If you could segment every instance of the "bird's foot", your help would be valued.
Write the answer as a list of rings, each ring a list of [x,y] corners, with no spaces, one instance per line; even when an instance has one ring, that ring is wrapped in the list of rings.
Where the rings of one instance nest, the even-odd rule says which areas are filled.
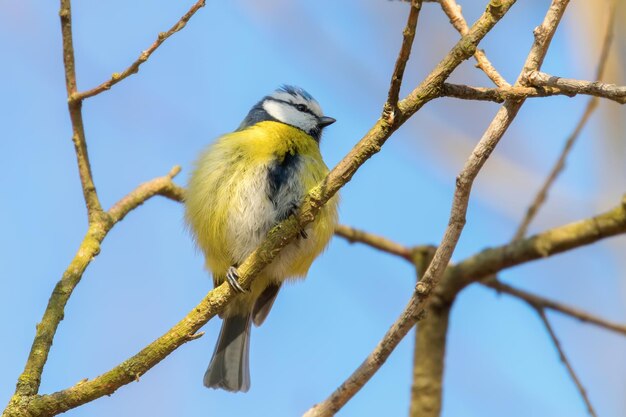
[[[226,279],[228,283],[235,292],[240,293],[244,293],[248,291],[242,287],[237,280],[241,277],[240,276],[237,270],[234,266],[230,266],[226,274]]]

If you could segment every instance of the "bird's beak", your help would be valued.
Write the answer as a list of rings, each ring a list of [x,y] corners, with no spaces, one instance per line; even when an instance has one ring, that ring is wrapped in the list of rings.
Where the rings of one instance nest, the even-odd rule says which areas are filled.
[[[322,128],[326,127],[336,122],[336,119],[335,119],[331,117],[324,116],[319,119],[319,126]]]

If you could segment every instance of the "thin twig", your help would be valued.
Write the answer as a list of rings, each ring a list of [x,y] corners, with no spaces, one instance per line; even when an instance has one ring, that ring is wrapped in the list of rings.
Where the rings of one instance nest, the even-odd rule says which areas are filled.
[[[547,87],[543,88],[516,86],[492,88],[478,87],[448,83],[444,83],[443,88],[443,95],[465,100],[470,100],[489,101],[498,103],[502,103],[506,100],[520,100],[529,98],[544,97],[559,95],[566,95],[571,97],[575,95],[556,88]]]
[[[457,181],[457,190],[448,229],[441,244],[436,251],[434,258],[421,281],[417,284],[415,293],[400,316],[376,347],[359,367],[325,400],[307,411],[306,416],[331,416],[346,404],[367,382],[375,374],[398,344],[416,322],[424,311],[423,306],[432,289],[436,284],[448,263],[464,224],[464,217],[472,181],[488,157],[510,122],[496,124],[484,135]],[[536,62],[540,64],[562,13],[560,2],[557,2],[557,7],[552,7],[547,17],[555,16],[554,20],[546,20],[542,38],[538,36],[529,56]],[[495,23],[505,14],[515,1],[491,1],[485,12],[461,42],[465,44],[465,40],[485,20]],[[506,111],[500,113],[503,119],[513,118],[517,111],[505,103]],[[476,44],[472,47],[465,50],[473,54]]]
[[[588,323],[626,336],[626,325],[612,322],[606,319],[598,317],[587,312],[523,290],[513,287],[498,280],[494,280],[481,281],[482,284],[499,292],[515,297],[540,308],[552,310],[581,321],[581,322]]]
[[[69,112],[73,130],[72,139],[75,149],[82,188],[90,222],[95,221],[97,217],[102,214],[102,208],[96,190],[92,175],[87,148],[81,108],[81,103],[69,99],[77,92],[74,51],[72,33],[72,24],[71,5],[70,0],[61,0],[59,13],[61,24],[63,59],[64,63]]]
[[[557,88],[566,93],[573,94],[583,94],[590,95],[601,98],[605,98],[621,104],[626,104],[626,86],[620,86],[613,84],[594,81],[579,80],[559,77],[542,72],[536,71],[529,75],[529,80],[532,85],[538,87],[550,87]]]
[[[622,104],[626,103],[626,86],[619,86],[589,81],[564,79],[565,78],[552,77],[545,73],[533,72],[530,76],[530,81],[534,86],[518,86],[491,88],[479,87],[447,83],[443,84],[443,95],[466,100],[490,101],[500,103],[508,99],[513,100],[561,95],[573,97],[579,94],[595,96],[592,107],[596,107],[598,98],[606,98]],[[567,88],[563,87],[565,83],[569,84]]]
[[[182,202],[184,199],[184,189],[173,182],[172,180],[181,170],[181,166],[174,166],[166,176],[160,177],[139,185],[136,189],[121,199],[109,209],[108,213],[114,223],[121,221],[127,214],[145,202],[153,196],[160,195],[175,201]]]
[[[589,414],[593,417],[598,417],[581,382],[574,370],[562,347],[562,346],[546,316],[544,309],[540,307],[534,306],[531,304],[535,309],[539,315],[549,334],[557,351],[561,360],[565,366],[571,378],[574,382],[588,410]]]
[[[461,6],[457,4],[455,0],[439,0],[442,9],[449,19],[454,28],[463,36],[467,33],[469,29],[461,11]],[[484,51],[482,50],[476,50],[474,57],[477,63],[476,66],[481,69],[494,84],[499,87],[510,87],[510,85],[499,73],[488,59]]]
[[[525,235],[530,224],[541,206],[546,200],[548,191],[551,187],[564,167],[567,158],[575,142],[592,114],[597,107],[599,101],[597,96],[589,100],[582,116],[574,130],[567,139],[560,155],[547,178],[532,203],[529,207],[523,220],[515,234],[514,239],[519,239]],[[595,79],[601,79],[603,76],[609,52],[613,37],[613,31],[616,1],[613,0],[609,8],[609,20],[607,24]]]
[[[359,242],[387,253],[399,256],[412,263],[412,255],[413,251],[407,247],[392,241],[384,237],[350,227],[343,225],[338,225],[335,230],[335,235],[342,237],[351,243]]]
[[[412,0],[410,6],[410,10],[406,26],[403,32],[403,39],[392,76],[387,100],[384,106],[383,117],[393,118],[398,103],[400,90],[405,70],[411,51],[416,31],[416,27],[422,4],[422,0]]]
[[[38,324],[36,334],[23,372],[18,379],[16,387],[15,396],[29,396],[37,394],[40,385],[41,377],[48,355],[56,329],[63,316],[63,309],[73,289],[75,276],[79,280],[85,267],[91,260],[99,249],[99,245],[90,245],[92,251],[83,250],[78,253],[55,288],[41,322]],[[79,174],[89,219],[89,229],[80,247],[84,249],[91,244],[92,240],[97,240],[102,234],[102,229],[108,222],[108,216],[103,213],[93,180],[89,160],[86,143],[80,103],[73,103],[69,102],[68,106],[73,132],[72,139],[74,144],[78,165]],[[69,98],[76,90],[76,77],[72,31],[71,0],[61,0],[59,13],[61,25],[63,58],[65,73],[67,94]]]
[[[599,102],[598,97],[593,97],[588,102],[582,116],[579,120],[574,130],[568,137],[558,159],[530,205],[521,223],[515,233],[513,239],[519,239],[525,235],[530,225],[536,214],[546,199],[548,192],[564,168],[566,160],[582,130],[597,107]],[[608,9],[608,19],[602,44],[602,47],[595,76],[596,80],[602,79],[604,74],[609,53],[613,38],[613,32],[615,15],[617,0],[612,0]]]
[[[69,97],[70,102],[79,102],[89,97],[91,97],[110,89],[114,85],[126,78],[138,72],[140,65],[147,61],[151,54],[166,40],[171,36],[185,27],[187,23],[196,12],[205,5],[205,0],[199,0],[166,32],[162,32],[158,34],[157,38],[151,46],[146,50],[142,52],[139,56],[130,66],[120,73],[114,73],[110,79],[91,89],[83,92],[77,92]]]
[[[560,356],[589,411],[592,416],[596,415],[584,388],[566,357],[556,336],[545,315],[544,308],[551,308],[558,311],[615,331],[621,331],[620,326],[578,311],[538,296],[532,295],[513,288],[494,279],[489,283],[499,286],[501,290],[517,296],[525,300],[534,307],[544,323]],[[564,168],[566,160],[583,128],[599,104],[599,95],[596,95],[589,100],[582,115],[573,131],[566,140],[565,144],[555,164],[528,209],[512,240],[517,241],[523,238],[526,234],[531,222],[546,199],[548,192]],[[608,9],[608,18],[595,78],[599,81],[603,76],[613,37],[613,29],[617,0],[612,0]],[[573,88],[577,93],[590,94],[581,83],[575,84],[563,79],[554,81],[548,75],[535,71],[529,75],[529,82],[537,86],[541,86],[540,80],[547,78],[546,87],[557,87],[566,92],[571,92]],[[607,89],[598,88],[599,92]]]

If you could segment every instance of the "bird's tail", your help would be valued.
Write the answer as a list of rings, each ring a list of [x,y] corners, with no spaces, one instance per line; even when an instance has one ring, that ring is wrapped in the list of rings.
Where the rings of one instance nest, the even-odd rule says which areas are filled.
[[[244,316],[240,315],[224,318],[216,347],[211,360],[204,377],[204,385],[209,388],[219,388],[234,392],[240,391],[247,392],[250,386],[249,359],[249,346],[251,326],[251,313]]]

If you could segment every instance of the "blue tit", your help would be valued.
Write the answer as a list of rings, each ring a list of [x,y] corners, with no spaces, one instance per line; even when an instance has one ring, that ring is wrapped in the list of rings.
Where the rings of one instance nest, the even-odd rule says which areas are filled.
[[[300,87],[283,86],[257,103],[249,112],[236,131],[221,136],[203,152],[197,161],[189,182],[185,200],[187,221],[197,245],[205,255],[206,266],[212,273],[215,287],[226,281],[239,293],[222,313],[223,322],[214,353],[204,377],[205,387],[246,392],[250,387],[249,364],[249,341],[252,322],[258,327],[265,320],[284,281],[305,276],[314,259],[324,250],[333,234],[337,219],[337,198],[331,199],[321,210],[315,220],[304,228],[298,237],[282,250],[274,260],[254,280],[249,290],[245,291],[238,285],[236,269],[263,240],[271,228],[296,212],[304,196],[324,179],[328,171],[320,153],[319,144],[323,128],[333,123],[335,119],[325,116],[316,100]]]

